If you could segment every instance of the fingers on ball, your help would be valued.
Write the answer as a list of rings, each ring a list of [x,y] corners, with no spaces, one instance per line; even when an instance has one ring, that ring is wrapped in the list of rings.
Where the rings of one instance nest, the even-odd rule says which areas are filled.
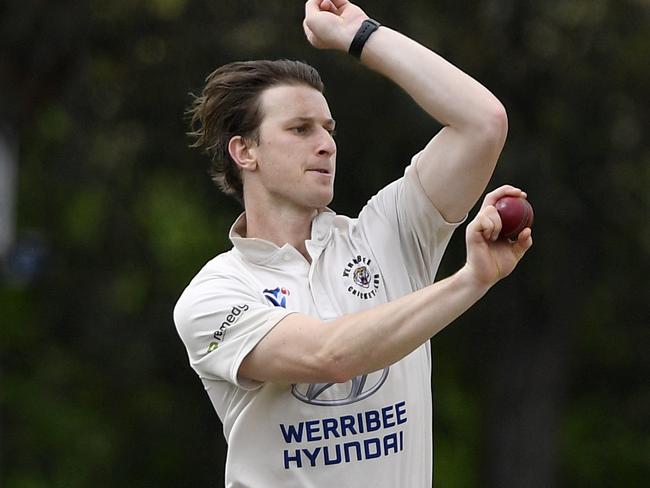
[[[484,239],[491,241],[495,240],[498,235],[500,227],[500,222],[496,219],[488,212],[482,212],[479,218],[479,227]]]
[[[490,234],[486,238],[493,241],[498,238],[502,228],[502,224],[501,219],[498,212],[494,206],[490,205],[484,209],[484,213],[487,219],[489,219],[491,223],[491,230]]]

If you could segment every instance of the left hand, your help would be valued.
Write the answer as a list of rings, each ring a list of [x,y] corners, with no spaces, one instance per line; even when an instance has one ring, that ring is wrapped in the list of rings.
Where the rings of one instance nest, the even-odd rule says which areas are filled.
[[[303,27],[308,41],[315,47],[321,49],[337,49],[346,52],[362,22],[368,17],[362,9],[346,0],[307,0],[305,6],[305,18],[303,22]]]

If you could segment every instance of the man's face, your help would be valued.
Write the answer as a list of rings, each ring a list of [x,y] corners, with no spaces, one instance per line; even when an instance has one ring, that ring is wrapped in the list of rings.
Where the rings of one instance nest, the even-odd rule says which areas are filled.
[[[252,150],[258,162],[257,171],[250,175],[255,181],[253,198],[262,198],[265,204],[309,210],[323,208],[332,201],[336,158],[336,145],[332,136],[335,124],[324,96],[316,89],[303,85],[278,85],[264,91],[261,96],[261,107],[263,118],[259,132],[259,143]]]

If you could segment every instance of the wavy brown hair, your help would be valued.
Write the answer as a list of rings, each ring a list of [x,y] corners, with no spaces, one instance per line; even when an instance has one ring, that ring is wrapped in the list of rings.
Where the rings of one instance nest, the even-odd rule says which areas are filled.
[[[277,85],[307,85],[323,93],[324,86],[319,74],[315,68],[302,61],[283,60],[260,60],[229,63],[220,67],[209,75],[200,96],[195,96],[192,104],[187,112],[191,118],[189,136],[194,139],[190,147],[203,149],[211,158],[211,176],[220,189],[243,203],[243,186],[240,170],[229,154],[228,145],[231,137],[240,136],[249,141],[259,142],[259,128],[264,115],[260,106],[260,96],[264,90]]]

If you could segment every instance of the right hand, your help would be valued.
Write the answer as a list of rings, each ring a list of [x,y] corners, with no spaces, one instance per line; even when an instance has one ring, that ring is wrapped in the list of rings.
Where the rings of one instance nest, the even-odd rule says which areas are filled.
[[[495,207],[496,201],[505,196],[526,197],[526,193],[509,185],[505,185],[487,194],[477,215],[468,225],[466,231],[467,259],[466,267],[477,282],[483,286],[491,286],[511,273],[532,244],[531,228],[526,228],[520,232],[516,241],[512,242],[498,238],[501,228],[501,219]]]
[[[337,49],[346,52],[362,22],[368,18],[362,9],[346,0],[307,0],[305,6],[305,18],[303,22],[303,27],[308,41],[315,47],[321,49]]]

